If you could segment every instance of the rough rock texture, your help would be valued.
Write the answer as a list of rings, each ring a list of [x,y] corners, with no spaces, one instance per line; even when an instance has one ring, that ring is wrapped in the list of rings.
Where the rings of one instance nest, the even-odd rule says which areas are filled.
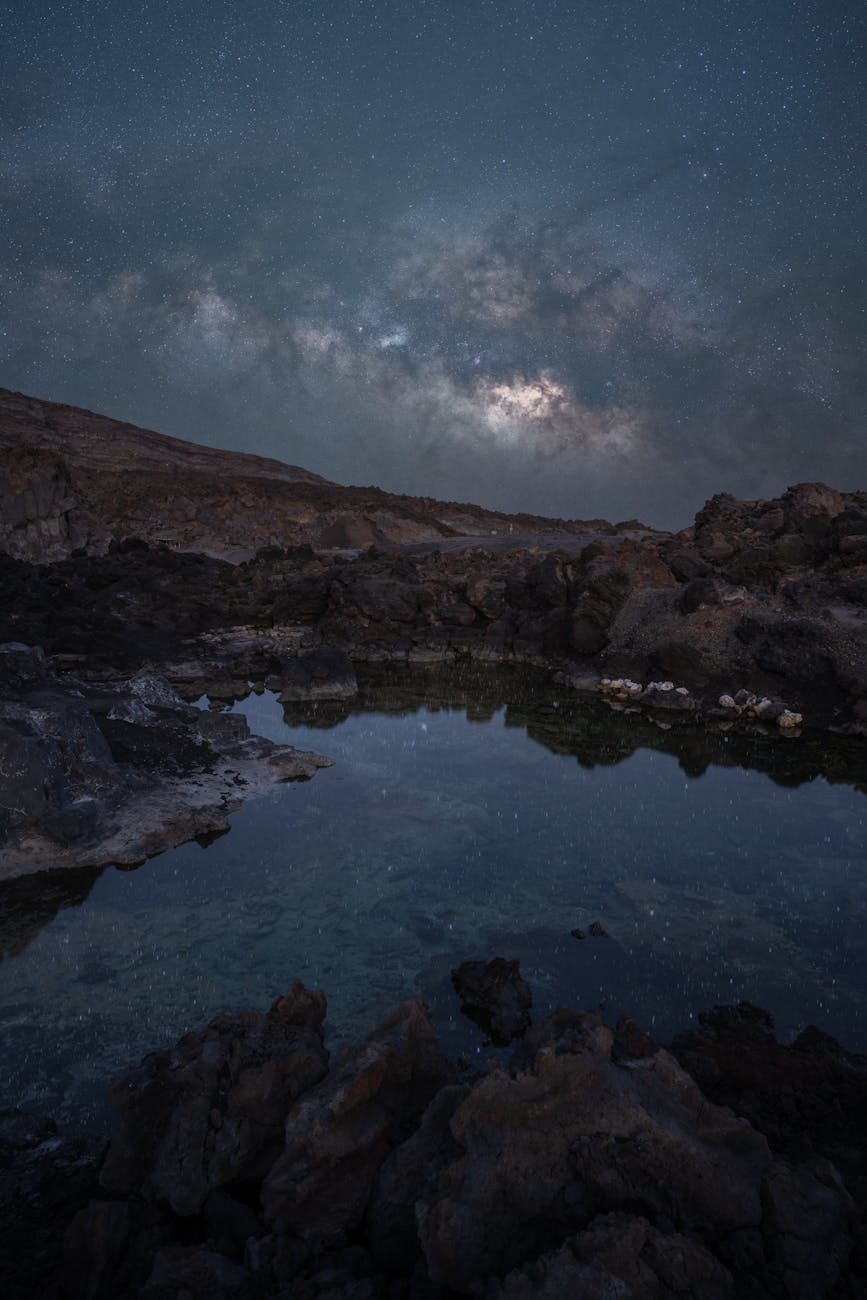
[[[856,1210],[864,1210],[863,1104],[864,1062],[825,1039],[782,1049],[755,1008],[718,1008],[677,1045],[694,1072],[756,1114],[756,1122],[717,1104],[670,1054],[627,1021],[610,1030],[594,1015],[560,1010],[529,1030],[510,1068],[492,1063],[485,1074],[458,1082],[438,1050],[423,1003],[402,1003],[361,1046],[346,1051],[326,1075],[320,1035],[325,998],[298,984],[267,1013],[221,1017],[116,1083],[120,1126],[99,1173],[102,1146],[58,1136],[51,1123],[13,1112],[0,1119],[0,1270],[5,1296],[230,1300],[378,1300],[585,1298],[589,1300],[858,1300],[867,1282]],[[845,1105],[821,1119],[831,1070],[843,1070]],[[835,1142],[847,1162],[847,1186],[822,1149]],[[802,1123],[811,1131],[806,1146],[792,1145]],[[857,1138],[844,1152],[849,1127]]]
[[[139,862],[149,855],[193,837],[227,828],[226,814],[239,805],[240,797],[280,780],[306,779],[329,760],[251,736],[244,717],[204,712],[183,703],[163,678],[143,672],[122,684],[104,683],[96,687],[70,677],[59,678],[49,669],[41,649],[10,642],[0,645],[0,879],[50,868]]]
[[[144,1190],[167,1201],[177,1215],[199,1212],[211,1190],[265,1176],[280,1147],[287,1110],[295,1099],[326,1074],[328,1057],[321,1040],[326,998],[296,982],[289,994],[276,1000],[267,1015],[253,1012],[215,1018],[202,1032],[189,1034],[171,1051],[152,1054],[137,1069],[115,1080],[111,1097],[122,1121],[111,1143],[99,1181],[107,1191],[124,1194]]]
[[[522,1034],[529,1027],[532,998],[530,987],[520,976],[519,962],[496,958],[490,961],[466,961],[452,971],[452,983],[462,1002],[461,1010],[485,1030],[495,1044],[504,1045]]]
[[[657,1300],[661,1297],[687,1296],[702,1300],[725,1300],[733,1295],[735,1285],[731,1273],[707,1250],[694,1239],[679,1233],[661,1233],[640,1216],[616,1212],[596,1217],[591,1227],[569,1239],[562,1247],[538,1258],[529,1268],[512,1270],[500,1284],[494,1283],[487,1292],[487,1300],[569,1300]]]
[[[440,1050],[424,1003],[416,1001],[401,1003],[362,1046],[344,1051],[328,1078],[303,1098],[287,1117],[283,1150],[262,1186],[266,1221],[284,1230],[319,1244],[331,1244],[362,1222],[376,1174],[389,1150],[413,1128],[433,1096],[453,1074]]]
[[[699,1028],[677,1035],[671,1049],[708,1097],[744,1116],[767,1137],[772,1148],[794,1162],[817,1157],[832,1159],[856,1194],[867,1163],[867,1057],[847,1052],[834,1040],[811,1025],[789,1045],[778,1044],[771,1015],[744,1002],[735,1007],[719,1007],[701,1014]]]
[[[844,494],[838,516],[811,514],[811,494],[793,490],[775,503],[727,503],[715,524],[731,539],[732,557],[723,561],[699,549],[707,524],[677,535],[608,531],[465,538],[336,554],[302,546],[265,549],[241,564],[129,540],[105,553],[40,564],[0,558],[0,638],[42,645],[56,666],[104,675],[151,667],[186,692],[213,683],[222,699],[245,693],[248,681],[270,681],[296,698],[336,687],[346,696],[353,681],[347,670],[321,677],[289,663],[300,654],[324,648],[347,655],[354,664],[525,663],[555,674],[561,685],[594,690],[601,677],[634,683],[636,690],[612,695],[644,708],[716,716],[759,718],[752,706],[720,709],[721,696],[753,698],[765,725],[775,725],[786,708],[803,715],[805,725],[864,735],[867,730],[867,558],[854,543],[867,509],[866,494]],[[805,550],[777,552],[758,525],[788,511],[786,527],[805,539]],[[817,519],[826,531],[816,540]]]
[[[16,1110],[0,1112],[0,1288],[6,1300],[55,1300],[63,1294],[61,1287],[63,1237],[67,1222],[85,1205],[95,1190],[105,1145],[101,1139],[63,1136],[51,1121]]]
[[[551,1041],[546,1041],[544,1021],[533,1066],[513,1077],[499,1070],[477,1085],[453,1115],[449,1126],[462,1154],[440,1173],[435,1192],[419,1202],[416,1212],[420,1240],[432,1278],[459,1290],[541,1255],[599,1215],[627,1209],[666,1229],[693,1237],[731,1273],[771,1280],[797,1260],[801,1239],[786,1240],[786,1230],[767,1209],[769,1188],[793,1180],[822,1207],[827,1222],[817,1220],[808,1228],[804,1284],[819,1296],[838,1281],[848,1264],[850,1204],[837,1178],[823,1170],[794,1173],[773,1159],[765,1139],[744,1121],[710,1104],[675,1061],[664,1050],[635,1063],[611,1061],[612,1034],[593,1017],[577,1015],[564,1036],[562,1017],[553,1023]]]

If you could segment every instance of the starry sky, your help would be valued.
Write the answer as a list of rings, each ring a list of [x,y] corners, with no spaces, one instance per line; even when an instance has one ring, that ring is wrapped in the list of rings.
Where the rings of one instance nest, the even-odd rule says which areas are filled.
[[[867,95],[867,8],[857,0],[487,0],[41,0],[8,0],[0,17],[0,384],[211,444],[277,456],[337,480],[568,517],[640,518],[666,527],[685,523],[714,490],[763,497],[804,478],[867,487]]]

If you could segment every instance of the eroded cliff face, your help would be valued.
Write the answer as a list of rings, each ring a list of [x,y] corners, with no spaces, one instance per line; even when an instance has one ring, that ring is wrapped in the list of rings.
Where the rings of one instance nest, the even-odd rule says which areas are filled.
[[[475,532],[487,533],[550,526],[552,522],[525,516],[508,516],[475,507],[395,495],[373,488],[342,487],[304,469],[256,456],[201,446],[129,425],[88,411],[0,389],[0,549],[18,558],[43,562],[65,558],[75,550],[104,554],[111,541],[133,536],[181,550],[201,551],[238,560],[265,546],[285,546],[308,542],[331,548],[355,548],[385,541],[416,542]],[[555,521],[566,533],[575,526]]]

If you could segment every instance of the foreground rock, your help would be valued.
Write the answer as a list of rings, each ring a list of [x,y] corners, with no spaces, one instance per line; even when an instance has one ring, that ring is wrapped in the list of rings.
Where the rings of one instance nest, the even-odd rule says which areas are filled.
[[[184,703],[163,679],[143,672],[124,682],[94,686],[70,677],[59,678],[49,667],[41,650],[16,643],[0,644],[0,879],[56,867],[134,863],[185,840],[227,829],[227,816],[244,797],[277,781],[307,779],[329,760],[251,736],[244,717],[203,712]]]
[[[102,1170],[100,1183],[107,1191],[129,1195],[135,1192],[166,1201],[177,1215],[197,1214],[211,1191],[231,1184],[263,1179],[280,1151],[286,1113],[292,1102],[326,1074],[328,1058],[321,1039],[326,999],[297,983],[286,997],[278,998],[266,1016],[253,1012],[216,1018],[201,1034],[188,1034],[173,1051],[147,1056],[139,1069],[117,1079],[111,1096],[122,1120]]]
[[[283,1150],[265,1180],[261,1194],[266,1220],[283,1231],[319,1245],[340,1244],[363,1220],[379,1168],[390,1150],[413,1129],[435,1094],[454,1074],[438,1047],[425,1003],[410,1002],[399,1005],[362,1046],[344,1051],[326,1081],[310,1092],[287,1116]]]
[[[0,1284],[6,1297],[39,1297],[43,1300],[57,1300],[64,1295],[62,1275],[62,1244],[69,1223],[97,1193],[99,1170],[106,1144],[100,1139],[62,1135],[51,1121],[15,1110],[0,1112]]]
[[[267,1012],[219,1017],[169,1051],[155,1054],[114,1085],[121,1123],[104,1158],[101,1144],[60,1137],[50,1123],[11,1112],[0,1120],[0,1232],[4,1295],[50,1297],[296,1299],[507,1297],[740,1300],[839,1300],[864,1296],[867,1279],[858,1216],[866,1209],[864,1166],[865,1063],[811,1030],[789,1049],[776,1044],[767,1018],[750,1008],[718,1008],[674,1045],[691,1072],[628,1021],[611,1030],[594,1014],[558,1011],[529,1030],[510,1068],[492,1064],[484,1076],[458,1081],[439,1051],[424,1003],[402,1003],[364,1043],[343,1053],[328,1073],[321,1035],[325,998],[297,984]],[[734,1110],[716,1103],[718,1093],[729,1094]],[[839,1151],[844,1175],[828,1157]]]

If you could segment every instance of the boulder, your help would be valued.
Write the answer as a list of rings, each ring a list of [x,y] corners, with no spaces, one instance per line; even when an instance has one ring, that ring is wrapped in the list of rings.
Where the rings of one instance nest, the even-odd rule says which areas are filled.
[[[138,1293],[142,1300],[260,1300],[261,1290],[255,1277],[242,1266],[203,1246],[172,1245],[162,1249],[155,1256],[151,1273],[144,1288]]]
[[[532,1031],[536,1053],[529,1067],[514,1074],[493,1068],[456,1107],[448,1128],[460,1154],[438,1171],[433,1188],[421,1194],[415,1208],[419,1238],[431,1279],[460,1293],[479,1290],[484,1279],[504,1275],[554,1250],[601,1216],[624,1213],[655,1228],[651,1235],[638,1223],[636,1242],[618,1266],[603,1254],[582,1261],[597,1274],[576,1275],[586,1295],[630,1294],[628,1290],[602,1289],[605,1274],[632,1267],[650,1283],[668,1273],[672,1281],[637,1294],[676,1294],[678,1268],[686,1286],[700,1279],[725,1296],[726,1271],[752,1278],[756,1295],[758,1286],[786,1276],[784,1295],[828,1295],[846,1274],[851,1243],[848,1196],[826,1171],[799,1170],[797,1202],[822,1208],[816,1220],[800,1220],[801,1238],[782,1243],[785,1232],[771,1206],[773,1187],[788,1177],[787,1168],[774,1158],[764,1137],[743,1120],[709,1102],[666,1050],[615,1059],[613,1034],[595,1016],[562,1012]],[[568,1256],[559,1256],[557,1274],[569,1282],[575,1270]],[[660,1241],[656,1234],[689,1238],[688,1260],[675,1241]],[[516,1294],[537,1294],[519,1281]]]
[[[575,1300],[665,1300],[679,1296],[694,1296],[703,1300],[730,1300],[735,1284],[731,1274],[712,1254],[693,1239],[679,1233],[662,1233],[641,1217],[618,1212],[597,1216],[586,1230],[574,1236],[558,1249],[547,1253],[523,1269],[515,1269],[488,1290],[486,1300]]]
[[[296,982],[289,994],[277,999],[267,1014],[249,1011],[213,1019],[202,1032],[187,1034],[174,1049],[149,1055],[140,1066],[115,1080],[111,1096],[120,1118],[100,1177],[106,1191],[127,1195],[134,1192],[165,1199],[178,1216],[198,1213],[212,1189],[264,1176],[280,1149],[286,1115],[295,1099],[325,1076],[328,1058],[321,1039],[326,997]]]
[[[17,1110],[0,1111],[0,1279],[4,1300],[60,1300],[64,1235],[70,1222],[97,1190],[97,1177],[105,1146],[101,1139],[69,1136],[60,1133],[52,1121]]]
[[[283,1149],[264,1181],[262,1198],[267,1223],[322,1246],[336,1243],[362,1222],[379,1169],[392,1147],[407,1136],[436,1092],[452,1078],[453,1070],[441,1052],[430,1021],[429,1007],[419,1000],[400,1003],[362,1045],[346,1049],[327,1077],[294,1105],[286,1118]]]

